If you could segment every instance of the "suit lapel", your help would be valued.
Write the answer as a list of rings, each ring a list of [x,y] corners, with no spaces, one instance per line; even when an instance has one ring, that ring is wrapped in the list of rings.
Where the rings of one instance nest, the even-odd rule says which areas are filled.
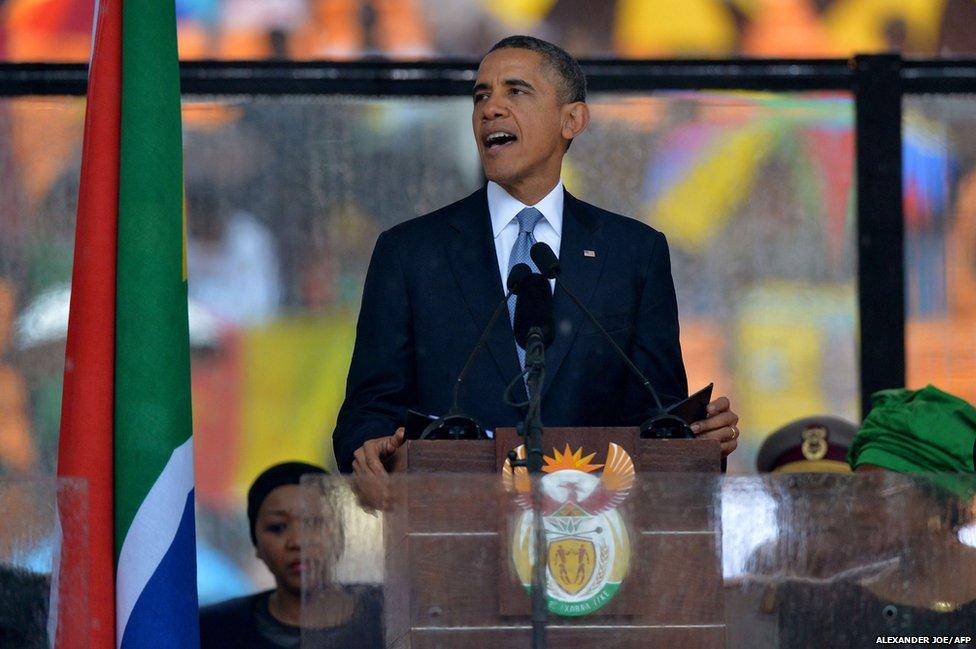
[[[567,191],[564,198],[563,229],[560,244],[559,258],[562,271],[556,283],[563,282],[585,304],[589,303],[596,288],[607,252],[599,233],[599,221],[586,204],[575,198]],[[583,313],[557,285],[554,297],[554,315],[556,334],[553,343],[547,351],[546,375],[543,390],[544,396],[573,344],[585,317]]]
[[[495,309],[504,296],[498,265],[487,202],[487,190],[483,187],[462,202],[447,220],[455,231],[455,237],[446,243],[447,253],[455,279],[460,287],[463,298],[480,334],[488,323]],[[499,317],[489,334],[487,346],[503,379],[506,383],[515,377],[520,371],[511,324],[506,309]],[[524,399],[524,387],[519,386],[522,392],[515,390],[515,397]]]

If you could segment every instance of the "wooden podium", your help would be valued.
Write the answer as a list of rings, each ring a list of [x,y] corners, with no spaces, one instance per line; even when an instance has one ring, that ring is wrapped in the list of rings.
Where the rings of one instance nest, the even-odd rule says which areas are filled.
[[[511,557],[512,495],[502,488],[501,469],[509,450],[522,443],[514,429],[498,429],[494,441],[407,441],[394,458],[394,485],[397,505],[384,519],[386,566],[384,606],[387,646],[405,649],[460,647],[465,649],[530,646],[530,596],[516,578]],[[602,608],[582,617],[549,616],[548,641],[550,647],[650,647],[719,649],[725,645],[718,493],[720,457],[719,443],[711,440],[642,440],[635,428],[555,428],[544,431],[543,448],[547,456],[568,448],[598,455],[593,462],[602,462],[611,441],[621,446],[632,457],[636,475],[634,487],[619,512],[629,522],[630,567],[614,598]]]

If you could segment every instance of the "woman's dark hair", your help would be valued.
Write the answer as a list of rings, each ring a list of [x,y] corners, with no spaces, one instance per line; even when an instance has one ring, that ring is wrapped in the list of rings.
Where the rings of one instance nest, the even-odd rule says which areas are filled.
[[[258,512],[262,503],[273,490],[279,487],[289,485],[299,485],[302,476],[308,474],[318,474],[329,475],[323,467],[301,462],[285,462],[270,467],[260,474],[254,481],[248,491],[247,500],[247,511],[250,535],[253,544],[257,546],[256,535],[256,521]]]

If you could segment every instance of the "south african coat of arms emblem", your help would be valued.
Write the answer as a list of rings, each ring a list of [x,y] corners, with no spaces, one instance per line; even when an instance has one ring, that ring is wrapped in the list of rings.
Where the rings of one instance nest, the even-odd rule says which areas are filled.
[[[583,456],[583,449],[570,450],[568,443],[563,452],[553,448],[553,457],[545,456],[544,476],[540,480],[543,522],[545,527],[548,607],[551,613],[566,616],[584,616],[600,609],[614,597],[627,573],[631,554],[630,540],[625,522],[617,508],[627,499],[635,480],[634,465],[628,453],[612,442],[608,447],[606,464],[592,464],[595,453]],[[527,591],[531,589],[532,571],[536,555],[531,486],[525,467],[513,469],[506,459],[502,471],[503,482],[507,491],[514,493],[519,508],[512,536],[512,556],[518,578]],[[515,452],[520,459],[525,457],[525,446],[519,446]]]

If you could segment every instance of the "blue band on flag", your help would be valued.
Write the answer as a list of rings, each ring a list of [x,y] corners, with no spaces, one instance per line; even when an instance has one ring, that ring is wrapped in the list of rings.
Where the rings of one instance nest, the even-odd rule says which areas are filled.
[[[126,625],[120,648],[125,649],[160,648],[191,649],[199,646],[199,628],[195,557],[194,490],[190,490],[175,538],[152,576],[139,596]]]

